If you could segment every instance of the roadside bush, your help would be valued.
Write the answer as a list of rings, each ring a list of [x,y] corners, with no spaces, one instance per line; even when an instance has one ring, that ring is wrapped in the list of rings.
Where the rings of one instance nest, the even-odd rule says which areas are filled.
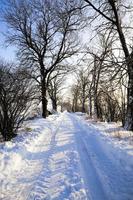
[[[24,120],[27,114],[27,112],[33,102],[35,98],[35,96],[32,82],[26,77],[26,73],[25,69],[17,68],[10,64],[3,64],[1,61],[0,66],[0,132],[2,135],[5,141],[10,140],[14,137],[16,136],[16,132]]]

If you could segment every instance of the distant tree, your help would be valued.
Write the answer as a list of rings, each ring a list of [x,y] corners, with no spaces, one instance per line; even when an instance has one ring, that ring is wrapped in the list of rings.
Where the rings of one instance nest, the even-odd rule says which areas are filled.
[[[61,112],[65,111],[72,112],[72,105],[70,101],[68,100],[64,100],[66,101],[62,101],[61,106]]]
[[[73,105],[72,108],[73,112],[79,111],[84,112],[88,111],[86,109],[86,102],[88,98],[88,93],[90,82],[89,77],[88,68],[83,68],[83,65],[81,70],[81,68],[76,70],[75,73],[75,83],[72,85],[71,90],[72,97],[73,101]]]
[[[116,95],[114,90],[109,87],[105,86],[101,88],[100,89],[97,96],[98,101],[97,102],[98,105],[97,106],[99,115],[99,119],[103,121],[105,120],[109,122],[120,121],[122,120],[121,112],[121,108],[119,103],[118,94]]]
[[[16,136],[16,132],[26,117],[28,113],[28,111],[31,105],[32,105],[36,102],[35,97],[34,90],[32,82],[28,80],[25,76],[25,70],[16,68],[13,65],[9,64],[4,64],[0,61],[0,132],[2,135],[5,141],[9,140],[15,136]]]
[[[80,20],[80,14],[79,10],[75,11],[74,12],[72,8],[77,4],[77,0],[72,1],[62,0],[63,1],[57,0],[54,1],[50,0],[31,0],[33,1],[25,0],[6,0],[7,5],[4,12],[4,19],[8,24],[11,31],[10,32],[7,38],[7,42],[16,44],[18,48],[18,52],[17,54],[20,59],[22,64],[29,67],[31,70],[31,77],[35,79],[39,85],[41,90],[42,112],[42,116],[45,118],[47,115],[47,91],[49,83],[49,74],[55,70],[58,66],[62,62],[76,53],[78,48],[77,42],[78,42],[77,38],[73,34],[76,30]]]
[[[49,80],[48,83],[48,93],[50,98],[52,102],[52,107],[54,111],[57,111],[57,105],[59,101],[60,97],[60,93],[63,88],[65,87],[63,85],[65,78],[64,72],[63,74],[59,71],[55,71],[57,72],[53,73],[53,75],[51,75]]]
[[[80,96],[79,98],[80,92],[79,85],[77,84],[73,84],[71,88],[72,98],[72,111],[75,112],[79,111],[79,100]]]
[[[88,97],[88,87],[87,87],[89,82],[88,77],[88,73],[87,69],[80,69],[77,73],[77,82],[79,86],[79,97],[81,104],[82,109],[80,110],[83,112],[85,112],[85,104]]]

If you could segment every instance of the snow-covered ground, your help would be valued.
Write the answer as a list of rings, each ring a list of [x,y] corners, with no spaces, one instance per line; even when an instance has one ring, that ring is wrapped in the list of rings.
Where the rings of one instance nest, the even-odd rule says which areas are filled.
[[[16,137],[13,142],[8,142],[5,144],[0,144],[0,200],[88,200],[133,200],[133,148],[132,143],[130,144],[113,137],[109,134],[114,126],[110,124],[98,123],[99,124],[89,121],[85,121],[83,116],[81,116],[65,112],[61,114],[51,116],[46,119],[39,118],[26,122],[26,126],[25,131]]]
[[[116,148],[119,146],[119,149],[121,149],[125,150],[127,154],[129,154],[133,155],[133,132],[131,131],[126,131],[121,125],[121,123],[109,122],[111,123],[97,122],[98,123],[93,122],[94,126],[99,129],[102,134],[102,137],[106,136],[105,137],[105,139],[108,139],[108,143],[109,142],[113,143]]]

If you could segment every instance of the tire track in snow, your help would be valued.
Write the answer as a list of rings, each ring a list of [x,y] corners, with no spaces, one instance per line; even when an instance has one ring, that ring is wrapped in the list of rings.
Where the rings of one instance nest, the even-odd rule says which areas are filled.
[[[74,144],[72,144],[71,137],[74,138],[74,133],[71,127],[72,122],[71,121],[67,116],[66,114],[61,114],[58,125],[55,122],[56,126],[52,136],[50,146],[50,150],[47,158],[45,159],[43,168],[38,179],[40,182],[37,181],[35,186],[32,190],[27,199],[28,200],[34,200],[32,199],[41,200],[75,200],[86,200],[88,199],[86,195],[86,193],[84,189],[84,184],[81,178],[79,170],[79,161],[78,152],[76,151],[75,140],[74,142],[73,140]],[[68,140],[68,144],[63,145],[62,142],[60,143],[62,137],[64,139],[65,136]],[[61,146],[59,146],[59,142],[60,144]]]
[[[75,128],[75,138],[77,142],[77,148],[79,153],[80,159],[80,165],[81,171],[84,181],[88,197],[89,200],[106,200],[108,199],[105,192],[103,187],[102,186],[101,180],[100,180],[98,175],[96,171],[94,166],[93,165],[90,154],[92,153],[90,152],[89,152],[86,144],[83,139],[83,131],[81,128],[81,121],[80,123],[78,119],[77,121],[77,118],[71,115],[70,116],[74,124]]]
[[[104,141],[102,141],[98,132],[90,123],[89,127],[85,122],[86,121],[79,120],[77,116],[69,115],[72,120],[76,129],[77,129],[77,132],[75,132],[75,136],[77,140],[77,144],[79,151],[81,159],[82,172],[87,185],[90,190],[91,198],[95,200],[121,200],[132,200],[133,196],[133,175],[131,169],[130,171],[126,170],[120,164],[118,165],[113,158],[109,158],[111,157],[105,152],[104,145],[106,145]],[[117,151],[116,154],[117,156]]]
[[[42,169],[41,173],[39,174],[37,179],[33,187],[29,190],[29,194],[27,195],[26,200],[33,200],[31,199],[39,200],[43,200],[48,198],[47,195],[46,189],[48,188],[47,183],[48,185],[48,181],[46,180],[49,176],[50,172],[49,167],[50,160],[52,155],[53,155],[54,149],[56,145],[56,141],[55,138],[58,131],[62,123],[63,123],[62,116],[55,121],[55,126],[53,123],[52,128],[51,134],[52,134],[48,152],[43,162]],[[56,121],[60,121],[58,123],[58,125]],[[43,142],[42,140],[41,144]]]
[[[120,200],[118,199],[125,200],[132,200],[133,198],[133,174],[131,170],[126,170],[119,162],[117,163],[115,159],[117,158],[117,151],[116,153],[116,157],[114,160],[113,156],[111,159],[110,155],[106,154],[104,147],[104,145],[106,145],[104,141],[101,141],[101,139],[98,135],[92,134],[94,133],[89,134],[89,131],[84,138],[84,142],[88,150],[88,151],[93,152],[93,155],[91,155],[91,158],[93,165],[95,168],[108,197],[107,199],[112,200]],[[91,126],[90,125],[90,129],[95,132],[95,128]]]

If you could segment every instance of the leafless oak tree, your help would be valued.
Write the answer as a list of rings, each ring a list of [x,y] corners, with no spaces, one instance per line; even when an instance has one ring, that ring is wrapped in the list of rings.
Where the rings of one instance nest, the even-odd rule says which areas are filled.
[[[77,28],[77,24],[79,26],[80,14],[78,9],[75,13],[72,8],[77,4],[77,1],[72,1],[62,0],[64,1],[57,0],[51,1],[53,0],[31,0],[33,1],[25,0],[8,0],[5,9],[4,14],[4,18],[11,30],[8,36],[8,42],[16,44],[18,48],[18,54],[17,54],[20,59],[22,64],[28,66],[31,70],[31,77],[35,79],[39,85],[41,89],[42,112],[42,116],[45,118],[47,115],[47,100],[46,95],[48,86],[48,82],[50,75],[56,68],[61,62],[70,57],[77,52],[77,39],[73,34]]]

